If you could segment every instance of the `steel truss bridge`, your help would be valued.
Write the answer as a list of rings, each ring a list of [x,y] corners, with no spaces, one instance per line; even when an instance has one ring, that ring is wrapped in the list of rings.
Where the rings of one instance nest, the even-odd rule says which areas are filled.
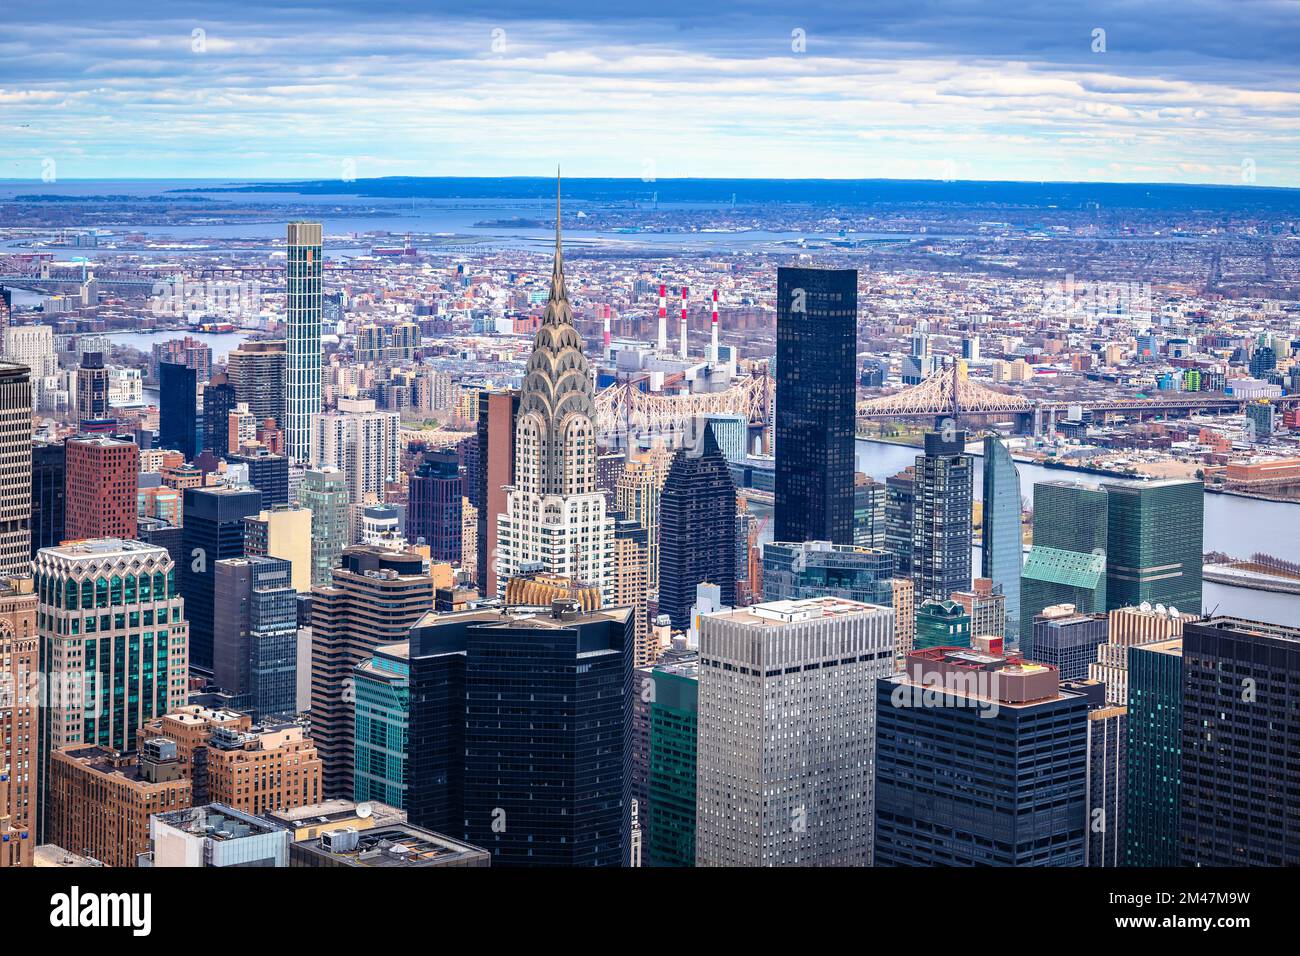
[[[916,385],[894,394],[862,401],[857,404],[858,422],[907,418],[936,419],[943,418],[1013,416],[1054,421],[1072,407],[1080,407],[1102,421],[1113,416],[1166,417],[1186,417],[1197,412],[1240,412],[1246,405],[1258,400],[1217,393],[1194,394],[1180,393],[1178,397],[1130,398],[1096,401],[1038,401],[988,388],[970,380],[964,362],[959,361],[943,369]],[[1268,399],[1277,408],[1300,406],[1300,394]]]
[[[623,382],[602,389],[595,397],[599,443],[607,449],[648,446],[652,441],[662,440],[668,448],[692,443],[703,416],[711,414],[743,415],[750,425],[757,427],[770,423],[774,404],[775,382],[770,375],[760,374],[742,381],[723,391],[677,395],[667,395],[642,391],[632,383]]]

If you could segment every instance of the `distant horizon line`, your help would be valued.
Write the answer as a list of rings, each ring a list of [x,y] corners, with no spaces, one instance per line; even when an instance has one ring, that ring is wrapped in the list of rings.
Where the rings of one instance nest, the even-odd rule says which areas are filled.
[[[565,176],[565,182],[598,182],[643,183],[647,188],[662,182],[680,183],[693,182],[716,183],[730,182],[839,183],[908,183],[941,185],[974,184],[1008,184],[1078,186],[1148,187],[1195,189],[1223,189],[1300,191],[1300,187],[1252,183],[1102,180],[1070,179],[942,179],[882,177],[684,176],[661,176],[648,181],[636,176]],[[56,186],[61,183],[102,182],[213,182],[253,184],[337,184],[342,186],[395,181],[480,181],[507,180],[553,182],[555,177],[547,175],[503,174],[499,175],[400,175],[361,177],[349,180],[330,178],[232,176],[99,176],[59,177],[55,182],[45,183],[39,178],[0,177],[0,184],[15,184]]]

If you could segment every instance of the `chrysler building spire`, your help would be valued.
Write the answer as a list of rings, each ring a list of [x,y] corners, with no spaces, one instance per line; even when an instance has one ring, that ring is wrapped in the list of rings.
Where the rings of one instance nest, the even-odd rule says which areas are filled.
[[[562,251],[561,224],[561,181],[559,168],[557,165],[555,247],[550,292],[548,302],[563,302],[567,304],[567,292],[564,279]],[[571,323],[572,319],[570,311],[568,318]],[[546,314],[550,315],[549,307]]]
[[[540,494],[586,494],[595,490],[595,412],[593,386],[564,282],[561,231],[560,182],[557,169],[556,242],[550,292],[525,373],[521,397],[517,438],[517,485]]]
[[[567,296],[563,268],[559,172],[557,168],[556,241],[549,295],[525,370],[515,431],[514,485],[508,493],[506,513],[498,517],[498,591],[503,594],[506,581],[537,568],[581,584],[597,587],[608,600],[615,530],[597,481],[596,412],[592,377]]]

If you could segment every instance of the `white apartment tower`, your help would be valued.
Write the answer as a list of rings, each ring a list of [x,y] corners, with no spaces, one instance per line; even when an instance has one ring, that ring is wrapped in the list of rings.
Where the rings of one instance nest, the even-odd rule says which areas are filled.
[[[557,181],[556,242],[550,292],[521,391],[515,443],[515,484],[507,494],[507,512],[498,518],[497,582],[501,596],[510,578],[535,567],[601,589],[606,601],[610,600],[610,574],[615,528],[597,479],[594,389],[565,288],[561,247],[559,186]]]
[[[32,409],[30,371],[26,365],[0,361],[0,576],[26,575],[30,572],[32,503]]]
[[[892,609],[833,597],[770,602],[702,617],[699,653],[696,866],[871,866],[873,859],[876,680],[894,673],[894,617]]]
[[[46,411],[45,392],[57,390],[58,384],[58,362],[55,354],[53,332],[50,326],[33,324],[20,326],[12,326],[5,330],[4,339],[3,360],[27,366],[30,370],[33,411]]]
[[[321,374],[322,364],[321,323],[323,298],[322,287],[322,227],[320,223],[294,222],[288,224],[287,242],[286,289],[287,352],[284,409],[285,454],[295,463],[308,462],[313,445],[312,430],[315,418],[322,408]]]
[[[400,476],[400,415],[395,412],[377,410],[373,399],[355,399],[339,398],[337,411],[314,415],[311,466],[316,469],[337,468],[346,476],[350,503],[359,504],[384,502],[385,482],[398,480]]]

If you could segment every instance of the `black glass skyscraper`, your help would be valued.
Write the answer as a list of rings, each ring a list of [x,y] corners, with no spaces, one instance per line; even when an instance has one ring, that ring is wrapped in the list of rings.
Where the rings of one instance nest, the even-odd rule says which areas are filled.
[[[1045,668],[1025,675],[1015,660],[933,647],[909,656],[905,672],[876,681],[875,866],[1082,866],[1084,862],[1088,699],[1061,686],[1055,673]]]
[[[894,554],[896,574],[910,578],[912,570],[912,530],[915,496],[915,468],[910,466],[886,480],[885,529],[885,548]]]
[[[1300,733],[1300,629],[1228,617],[1186,623],[1183,630],[1182,747],[1179,828],[1179,862],[1186,866],[1252,866],[1293,867],[1300,864],[1300,765],[1295,754]]]
[[[31,527],[31,557],[35,558],[37,552],[42,548],[58,545],[64,539],[65,519],[65,448],[62,442],[52,443],[32,441],[32,504]]]
[[[965,432],[957,431],[950,438],[938,432],[925,434],[925,454],[916,458],[914,481],[914,503],[912,527],[912,574],[917,605],[927,600],[945,601],[955,592],[969,590],[972,581],[971,560],[973,478],[973,459],[965,453]]]
[[[236,408],[236,396],[234,386],[224,381],[219,383],[206,385],[204,389],[203,448],[212,451],[219,457],[224,457],[228,451],[229,421],[228,414]]]
[[[198,454],[197,405],[197,372],[192,368],[178,363],[164,362],[159,364],[159,441],[163,448],[179,450],[189,462]]]
[[[711,427],[705,426],[699,453],[684,448],[677,451],[664,484],[660,503],[659,542],[659,612],[670,616],[674,628],[689,628],[691,609],[695,602],[697,586],[702,583],[717,584],[721,591],[721,601],[724,606],[735,606],[736,556],[734,534],[736,507],[736,491],[727,462],[718,445]]]
[[[229,464],[246,466],[248,470],[248,483],[262,493],[262,506],[268,509],[277,505],[287,505],[289,500],[288,469],[288,461],[286,457],[268,452],[263,447],[250,454],[229,454],[224,456]]]
[[[193,667],[210,672],[213,668],[214,604],[215,567],[216,561],[243,556],[244,517],[258,514],[262,506],[262,494],[254,488],[216,487],[185,489],[183,504],[183,547],[186,560],[181,566],[180,585],[190,626],[190,662]]]
[[[411,629],[409,642],[408,805],[410,822],[422,827],[455,836],[463,836],[465,830],[464,795],[465,680],[467,629],[474,624],[499,618],[499,612],[462,612],[427,616]]]
[[[460,475],[457,455],[450,451],[430,452],[409,479],[406,538],[415,543],[422,541],[428,545],[432,560],[450,562],[460,565],[463,541],[462,527],[464,483]]]
[[[583,613],[559,601],[553,609],[509,616],[498,611],[426,616],[411,632],[410,795],[409,812],[412,823],[463,837],[491,851],[493,866],[622,866],[628,861],[630,764],[629,751],[634,623],[631,608]]]
[[[828,540],[841,545],[853,543],[856,362],[857,271],[779,268],[777,280],[777,320],[774,536],[780,541]]]

